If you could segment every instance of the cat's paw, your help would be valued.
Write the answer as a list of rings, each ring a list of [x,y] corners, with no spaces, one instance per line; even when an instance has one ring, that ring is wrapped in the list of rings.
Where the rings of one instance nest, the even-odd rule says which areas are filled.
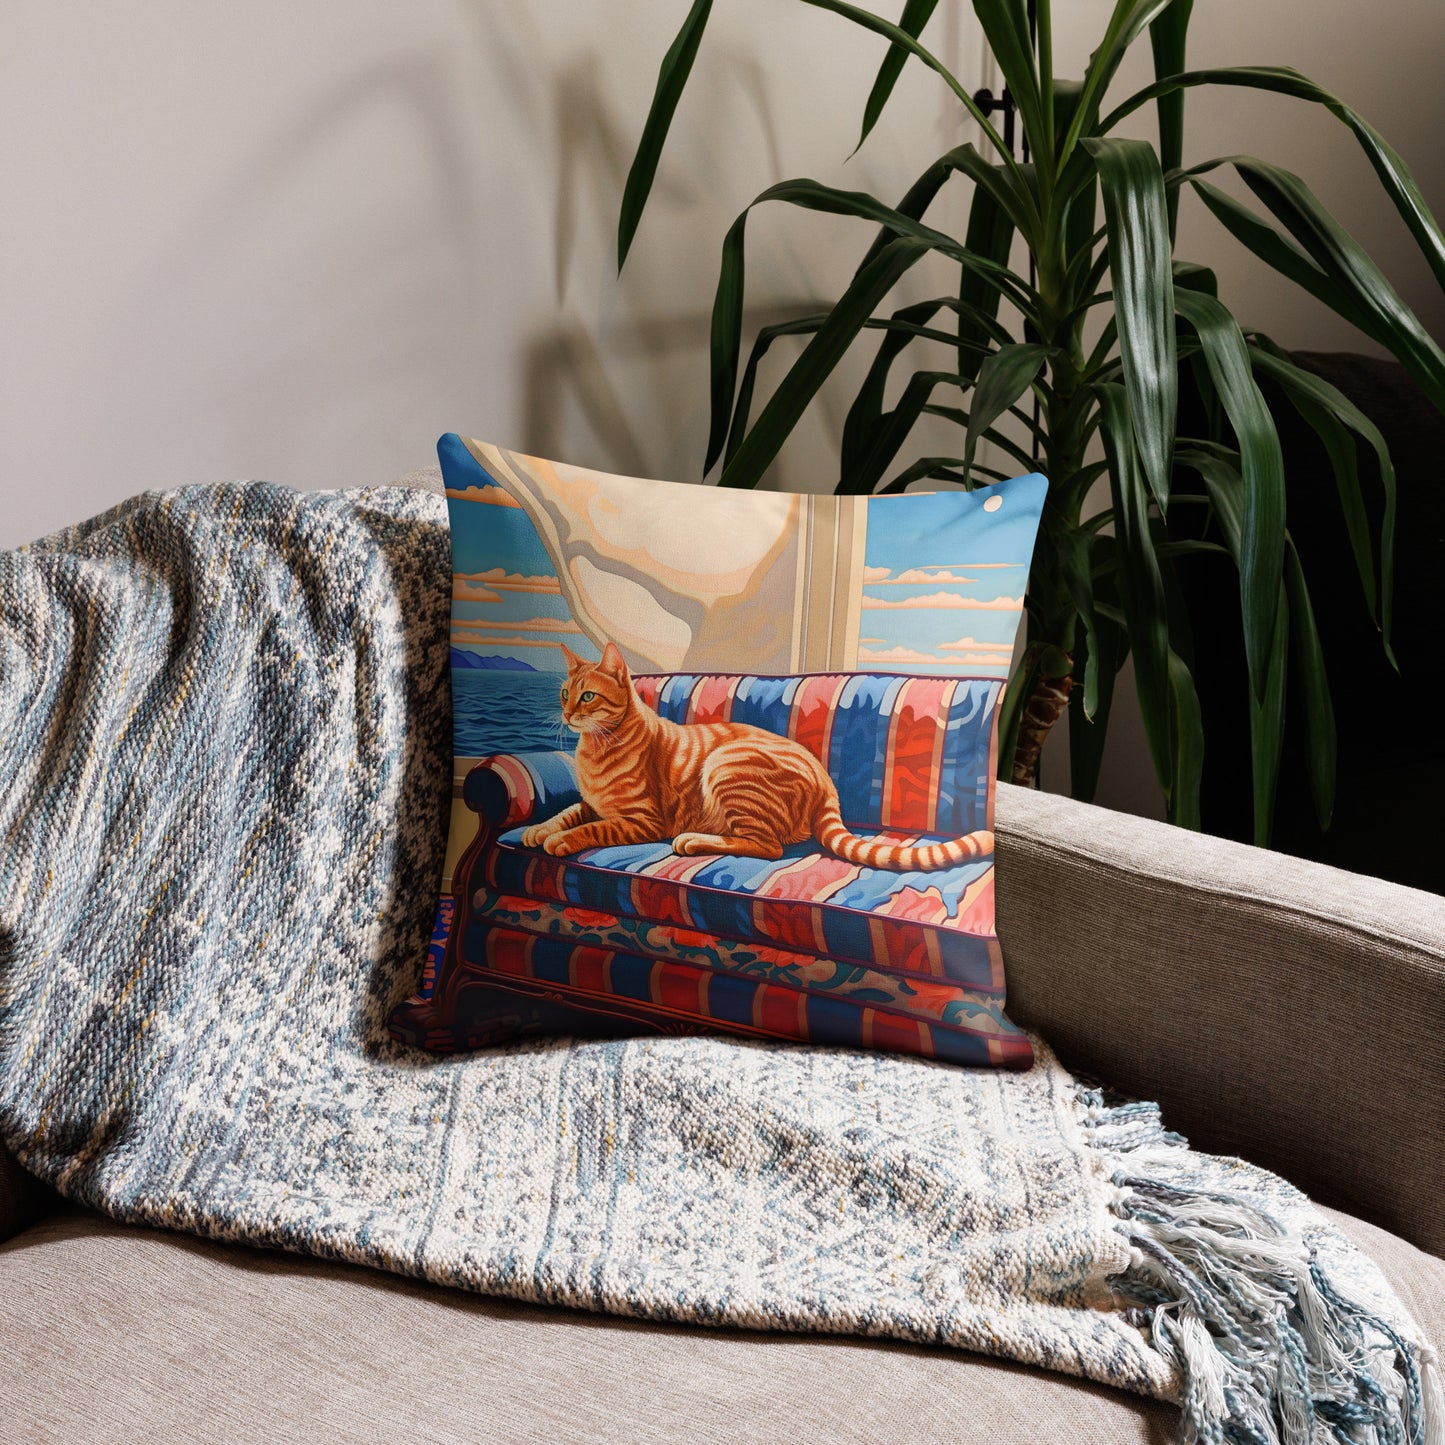
[[[523,846],[531,848],[544,846],[546,840],[549,835],[549,827],[545,824],[530,826],[522,831],[520,839]]]
[[[676,836],[672,842],[674,852],[683,856],[694,856],[717,852],[718,836],[697,832],[684,832]]]
[[[564,830],[547,835],[542,844],[545,852],[552,856],[563,857],[582,851],[584,844],[569,836],[571,830]]]

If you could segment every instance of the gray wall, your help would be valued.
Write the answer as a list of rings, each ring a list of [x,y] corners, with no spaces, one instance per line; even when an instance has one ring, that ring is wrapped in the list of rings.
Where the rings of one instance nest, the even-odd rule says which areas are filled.
[[[251,475],[306,488],[381,482],[430,460],[436,435],[455,428],[531,451],[640,474],[695,478],[705,432],[707,315],[723,229],[752,194],[781,175],[808,175],[893,196],[944,146],[969,136],[946,92],[915,67],[869,146],[844,164],[880,45],[829,14],[775,0],[721,0],[632,259],[620,282],[611,261],[618,196],[661,57],[686,0],[519,0],[515,2],[258,0],[226,7],[149,0],[130,6],[7,0],[0,49],[0,196],[0,545],[13,545],[144,488]],[[1355,100],[1399,146],[1438,208],[1445,208],[1438,0],[1325,0],[1307,9],[1236,0],[1198,0],[1196,63],[1291,62]],[[1376,254],[1437,334],[1445,333],[1443,301],[1342,128],[1315,110],[1234,92],[1192,100],[1190,159],[1237,150],[1260,151],[1302,170]],[[779,211],[754,217],[749,282],[754,322],[836,290],[867,238],[855,225]],[[1345,327],[1270,281],[1196,208],[1185,215],[1185,248],[1215,263],[1240,314],[1294,345],[1361,346]],[[777,470],[785,486],[829,486],[847,375],[806,423]],[[1079,74],[1109,7],[1104,0],[1059,4],[1059,69]],[[945,16],[931,41],[970,86],[991,77],[971,22]],[[1154,807],[1140,748],[1125,732],[1106,776],[1112,802]]]

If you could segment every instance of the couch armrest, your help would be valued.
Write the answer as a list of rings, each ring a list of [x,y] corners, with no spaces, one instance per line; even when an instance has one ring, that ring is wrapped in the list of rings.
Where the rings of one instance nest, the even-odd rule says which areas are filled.
[[[0,1143],[0,1243],[17,1234],[53,1210],[60,1197],[23,1168],[13,1156]]]
[[[1243,1156],[1280,1173],[1321,1201],[1380,1224],[1430,1252],[1445,1256],[1445,898],[1004,784],[997,794],[998,926],[1005,957],[1010,1017],[1041,1032],[1072,1065],[1133,1096],[1158,1099],[1166,1121],[1202,1148]]]
[[[496,829],[515,827],[534,818],[544,820],[581,800],[573,757],[557,751],[494,755],[482,759],[468,771],[462,786],[462,797],[468,807]]]

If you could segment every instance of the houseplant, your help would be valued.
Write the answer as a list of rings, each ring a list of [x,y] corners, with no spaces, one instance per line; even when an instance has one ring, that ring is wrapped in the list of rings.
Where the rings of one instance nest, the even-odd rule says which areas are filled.
[[[1340,391],[1299,367],[1264,334],[1243,330],[1219,299],[1212,271],[1173,255],[1180,193],[1190,190],[1247,249],[1397,356],[1435,404],[1445,410],[1445,356],[1380,270],[1293,173],[1240,155],[1183,167],[1184,92],[1197,85],[1255,87],[1320,107],[1350,130],[1443,285],[1445,238],[1401,158],[1344,102],[1287,68],[1184,69],[1191,0],[1118,0],[1080,82],[1054,77],[1050,0],[1038,0],[1036,41],[1024,0],[974,0],[974,9],[1016,106],[1026,148],[1018,160],[974,98],[920,40],[938,0],[907,0],[897,23],[842,0],[802,0],[873,32],[889,44],[863,111],[861,146],[910,59],[935,73],[981,129],[989,151],[964,143],[937,159],[895,204],[802,178],[771,186],[755,198],[861,220],[878,228],[846,290],[829,310],[761,329],[741,367],[746,209],[725,236],[711,329],[712,413],[705,472],[721,463],[719,485],[755,487],[822,383],[850,347],[879,339],[842,433],[839,492],[897,491],[922,478],[969,485],[998,476],[974,460],[980,440],[990,440],[1022,468],[1043,470],[1052,487],[1029,584],[1026,649],[1010,685],[1000,735],[1000,775],[1032,783],[1047,732],[1070,707],[1071,789],[1081,799],[1094,795],[1117,671],[1131,650],[1144,729],[1171,821],[1197,828],[1204,734],[1175,578],[1193,554],[1228,554],[1237,569],[1249,693],[1255,841],[1269,842],[1288,684],[1301,711],[1317,818],[1327,827],[1333,803],[1336,743],[1330,689],[1304,572],[1287,530],[1280,441],[1256,379],[1270,377],[1326,445],[1364,598],[1389,654],[1395,476],[1382,435]],[[710,16],[711,0],[695,0],[666,57],[625,189],[619,226],[619,266],[638,228],[670,124]],[[891,310],[885,303],[899,277],[930,254],[957,266],[956,292]],[[1148,31],[1157,81],[1106,109],[1107,92],[1125,54]],[[808,337],[796,360],[754,417],[758,361],[782,335]],[[928,206],[953,178],[974,187],[963,238],[927,224]],[[908,436],[924,414],[957,423],[956,455],[913,457]],[[1377,454],[1385,498],[1381,526],[1371,532],[1357,467],[1358,443]],[[952,364],[913,372],[898,392],[890,374],[919,340],[948,344]],[[1157,110],[1159,145],[1115,135],[1121,121],[1151,103]],[[1199,391],[1205,423],[1184,437],[1177,427],[1180,378]],[[1232,167],[1261,209],[1235,201],[1209,178]],[[1097,484],[1108,491],[1103,507],[1088,501]]]

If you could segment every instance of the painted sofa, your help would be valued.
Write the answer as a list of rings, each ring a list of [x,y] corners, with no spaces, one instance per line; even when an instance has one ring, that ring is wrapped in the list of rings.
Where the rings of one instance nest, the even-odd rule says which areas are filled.
[[[521,844],[521,831],[580,800],[573,758],[563,751],[488,756],[469,770],[461,794],[478,821],[477,834],[455,867],[452,897],[444,900],[422,991],[393,1013],[393,1034],[434,1049],[478,1047],[518,1033],[695,1032],[715,1021],[760,1037],[891,1048],[956,1062],[1028,1067],[1029,1041],[1003,1015],[1003,971],[993,920],[993,857],[930,872],[891,872],[850,864],[809,843],[792,846],[780,860],[676,855],[666,842],[594,849],[563,859]],[[641,698],[672,722],[743,721],[793,739],[820,757],[838,789],[844,820],[859,834],[917,843],[992,827],[987,784],[995,766],[994,712],[1000,681],[890,673],[850,673],[781,677],[679,674],[636,677]]]

